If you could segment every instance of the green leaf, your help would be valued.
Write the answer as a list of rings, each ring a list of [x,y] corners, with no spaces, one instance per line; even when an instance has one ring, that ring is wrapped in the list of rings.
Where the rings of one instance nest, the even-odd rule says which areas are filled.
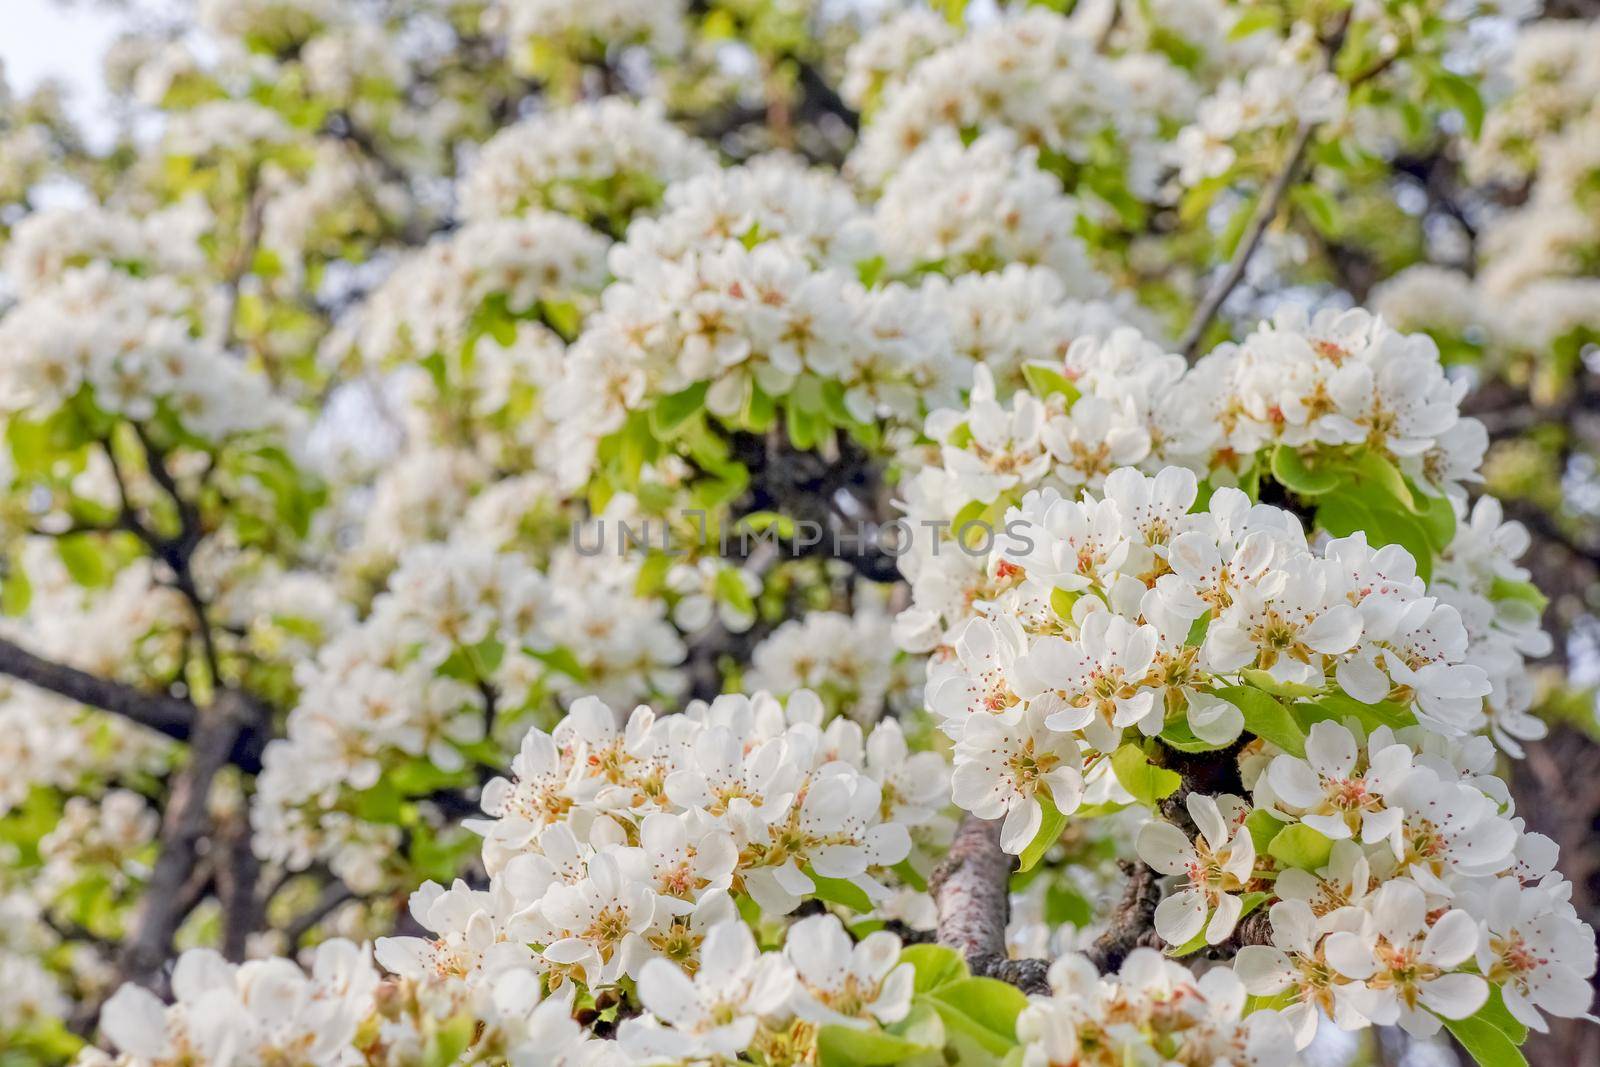
[[[1307,697],[1319,695],[1321,691],[1300,683],[1279,681],[1267,671],[1254,668],[1247,668],[1240,671],[1240,675],[1249,686],[1276,697]]]
[[[1050,606],[1053,611],[1062,622],[1070,621],[1073,617],[1072,612],[1074,604],[1083,596],[1082,591],[1070,591],[1059,588],[1053,588],[1050,595]]]
[[[429,1035],[423,1059],[425,1067],[448,1067],[456,1063],[470,1045],[476,1031],[476,1022],[470,1013],[453,1016]]]
[[[19,566],[5,567],[3,579],[0,579],[0,612],[10,616],[18,616],[26,611],[31,600],[32,592],[31,582],[23,568]]]
[[[905,947],[900,954],[900,963],[911,963],[915,976],[914,993],[925,993],[947,984],[969,977],[969,971],[964,959],[957,950],[934,944],[919,944]]]
[[[1274,479],[1285,488],[1302,496],[1317,496],[1335,489],[1343,480],[1343,473],[1335,464],[1308,459],[1293,447],[1280,444],[1272,453],[1270,467]]]
[[[1308,183],[1296,187],[1291,194],[1291,199],[1306,215],[1318,231],[1325,236],[1335,235],[1340,228],[1338,210],[1331,194],[1320,186]]]
[[[756,609],[750,593],[742,579],[742,569],[731,567],[726,567],[718,571],[715,580],[715,589],[718,597],[742,613],[753,615]]]
[[[1274,7],[1261,6],[1245,9],[1235,21],[1228,34],[1228,40],[1240,40],[1263,30],[1275,30],[1281,23],[1281,13]]]
[[[1497,577],[1491,586],[1490,600],[1515,600],[1527,603],[1539,614],[1543,613],[1549,602],[1547,597],[1530,581],[1516,581]]]
[[[1268,694],[1250,686],[1229,686],[1213,690],[1214,694],[1239,708],[1243,714],[1245,729],[1295,756],[1304,756],[1306,736],[1299,724],[1282,703]]]
[[[582,682],[588,679],[587,671],[574,653],[564,646],[557,646],[548,650],[537,651],[524,649],[529,655],[570,678]]]
[[[1068,822],[1068,817],[1059,811],[1047,791],[1042,790],[1036,795],[1044,814],[1039,831],[1022,852],[1020,858],[1019,872],[1026,872],[1032,870],[1047,852],[1059,839]]]
[[[1433,548],[1437,551],[1442,551],[1448,547],[1455,537],[1457,523],[1454,506],[1447,496],[1433,495],[1420,490],[1413,490],[1413,498],[1421,504],[1421,509],[1417,513],[1419,523],[1424,530]]]
[[[857,271],[858,279],[863,287],[872,288],[882,276],[886,267],[886,259],[880,255],[857,263]]]
[[[1024,364],[1023,373],[1030,390],[1041,399],[1060,394],[1065,396],[1069,407],[1077,400],[1081,393],[1077,386],[1062,371],[1059,364],[1047,361],[1029,361]]]
[[[765,510],[748,513],[740,519],[737,526],[753,533],[759,533],[773,527],[779,537],[786,540],[794,539],[796,532],[796,525],[793,519],[778,512]]]
[[[73,581],[86,588],[99,588],[107,585],[113,575],[106,557],[105,547],[93,534],[78,534],[60,537],[55,542],[58,556]]]
[[[864,890],[854,883],[845,879],[823,877],[818,875],[808,866],[805,872],[812,879],[816,886],[813,894],[817,899],[850,908],[855,911],[865,913],[873,910],[872,902]]]
[[[702,410],[709,383],[701,382],[681,391],[662,398],[650,410],[650,427],[658,436],[669,437],[689,419]]]
[[[572,302],[560,302],[540,301],[539,308],[542,316],[548,326],[569,342],[576,338],[580,331],[582,316],[577,307]]]
[[[1442,1019],[1443,1024],[1462,1047],[1480,1067],[1527,1067],[1527,1061],[1510,1034],[1496,1026],[1493,1022],[1480,1017],[1482,1013],[1462,1020]]]
[[[1284,865],[1308,871],[1316,871],[1327,864],[1332,848],[1332,840],[1308,826],[1299,823],[1286,826],[1273,837],[1267,853]]]
[[[777,406],[775,400],[757,385],[753,385],[748,393],[743,414],[743,421],[747,428],[755,432],[765,432],[775,423]]]
[[[1094,908],[1088,898],[1061,880],[1055,880],[1047,887],[1045,899],[1045,920],[1054,926],[1069,922],[1079,929],[1087,928],[1094,920]]]
[[[1308,728],[1316,721],[1329,720],[1342,723],[1347,718],[1355,718],[1367,732],[1385,726],[1396,731],[1417,724],[1412,708],[1391,701],[1369,704],[1359,701],[1343,693],[1332,693],[1295,705],[1295,716]]]
[[[1416,503],[1410,487],[1402,473],[1391,460],[1371,449],[1362,450],[1349,468],[1355,476],[1353,480],[1355,491],[1370,498],[1369,489],[1390,497],[1408,512],[1416,509]]]
[[[793,395],[785,398],[785,426],[791,444],[798,450],[807,451],[816,446],[823,432],[823,420],[820,415],[804,411]]]
[[[1187,753],[1198,753],[1218,750],[1228,746],[1224,744],[1216,744],[1204,741],[1194,735],[1186,717],[1181,716],[1168,722],[1159,736],[1162,743],[1176,750]]]
[[[1472,1018],[1490,1023],[1505,1033],[1515,1044],[1520,1045],[1526,1041],[1528,1034],[1528,1027],[1515,1018],[1506,1006],[1499,986],[1491,984],[1489,996],[1484,1005]]]
[[[1430,579],[1434,554],[1433,539],[1423,521],[1385,491],[1367,488],[1357,481],[1319,498],[1315,524],[1337,538],[1346,536],[1363,531],[1373,546],[1396,544],[1406,549],[1416,561],[1418,574],[1426,581]]]
[[[1112,756],[1112,768],[1120,784],[1137,800],[1150,806],[1175,792],[1181,783],[1181,777],[1173,771],[1153,765],[1144,751],[1138,744],[1130,742],[1121,746]]]
[[[1460,112],[1470,136],[1475,139],[1480,135],[1485,117],[1485,105],[1477,86],[1471,79],[1439,67],[1430,76],[1431,89],[1446,105]]]
[[[926,879],[908,859],[899,862],[891,868],[903,883],[918,892],[924,892],[927,888]]]
[[[824,1067],[881,1067],[900,1063],[927,1051],[926,1047],[899,1036],[879,1030],[863,1029],[831,1024],[821,1028],[818,1034],[818,1063]]]
[[[1287,824],[1263,809],[1255,809],[1245,818],[1245,826],[1251,835],[1257,855],[1268,855],[1271,843]]]
[[[1015,1024],[1017,1016],[1027,1005],[1027,998],[1017,987],[993,979],[969,977],[945,984],[924,996],[935,1007],[950,1030],[971,1038],[991,1056],[1003,1055],[1016,1045]]]

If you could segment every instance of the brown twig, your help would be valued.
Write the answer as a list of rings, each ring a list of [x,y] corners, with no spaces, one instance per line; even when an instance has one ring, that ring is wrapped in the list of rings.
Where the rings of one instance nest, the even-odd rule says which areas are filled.
[[[1250,261],[1268,228],[1276,218],[1286,195],[1293,184],[1316,129],[1316,124],[1305,124],[1300,126],[1291,142],[1286,159],[1268,186],[1263,192],[1232,259],[1224,273],[1211,287],[1192,317],[1179,342],[1179,351],[1191,362],[1195,359],[1205,332],[1223,304],[1243,277]]]
[[[1269,227],[1276,218],[1306,156],[1311,140],[1320,127],[1319,123],[1302,123],[1295,132],[1284,161],[1270,183],[1263,191],[1253,214],[1225,272],[1209,290],[1192,317],[1179,342],[1179,349],[1190,362],[1194,361],[1205,332],[1225,301],[1244,276],[1249,262]],[[1323,40],[1328,70],[1333,70],[1351,15],[1346,11],[1337,25]],[[1391,54],[1353,78],[1348,86],[1352,89],[1378,76],[1394,62],[1395,56]]]
[[[341,881],[337,880],[324,887],[317,901],[307,910],[294,918],[284,929],[284,936],[291,954],[310,931],[345,903],[359,899],[355,893]]]

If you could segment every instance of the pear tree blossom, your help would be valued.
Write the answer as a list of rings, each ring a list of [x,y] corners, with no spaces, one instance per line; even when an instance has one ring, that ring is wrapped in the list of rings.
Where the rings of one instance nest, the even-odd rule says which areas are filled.
[[[1490,0],[1408,5],[1210,0],[780,2],[749,0],[179,0],[106,7],[105,114],[85,128],[57,85],[0,80],[0,1052],[6,1067],[570,1067],[1001,1063],[1033,1067],[1322,1063],[1333,1027],[1356,1041],[1450,1038],[1481,1064],[1577,1061],[1591,1040],[1597,900],[1574,847],[1600,816],[1592,681],[1600,226],[1596,23],[1572,5]]]

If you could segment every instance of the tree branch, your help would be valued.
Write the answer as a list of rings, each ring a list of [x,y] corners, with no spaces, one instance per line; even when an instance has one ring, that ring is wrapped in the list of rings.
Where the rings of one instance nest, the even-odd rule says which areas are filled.
[[[228,763],[236,742],[261,716],[261,708],[243,692],[229,690],[197,717],[190,747],[190,759],[173,783],[161,831],[160,850],[119,963],[124,978],[152,988],[160,986],[164,964],[171,954],[174,936],[193,904],[185,901],[182,886],[194,874],[201,856],[201,845],[210,828],[209,795],[217,773]]]
[[[1287,192],[1292,186],[1316,128],[1316,124],[1303,124],[1297,131],[1290,147],[1286,161],[1263,193],[1254,213],[1226,271],[1210,289],[1192,317],[1179,342],[1179,350],[1191,363],[1196,358],[1201,341],[1212,320],[1244,275],[1249,262],[1268,228],[1277,216]]]
[[[318,899],[308,910],[297,916],[285,927],[284,934],[289,952],[293,953],[310,931],[345,903],[359,899],[342,881],[337,880],[324,887]]]
[[[928,882],[938,912],[937,943],[961,951],[973,974],[1008,981],[1029,993],[1049,993],[1047,961],[1036,959],[1012,960],[1006,948],[1005,934],[1010,915],[1009,882],[1015,859],[1000,848],[1000,823],[965,815],[948,851]]]
[[[1125,860],[1120,867],[1128,880],[1123,901],[1111,918],[1110,925],[1084,954],[1105,974],[1118,971],[1129,954],[1138,947],[1160,947],[1160,939],[1154,932],[1154,911],[1160,899],[1160,888],[1156,872],[1142,862]]]
[[[1229,265],[1223,276],[1213,285],[1192,318],[1179,343],[1179,349],[1191,363],[1197,357],[1199,345],[1208,326],[1244,275],[1249,262],[1268,228],[1275,219],[1306,155],[1312,138],[1319,127],[1319,123],[1302,123],[1296,131],[1283,165],[1265,190]],[[1331,32],[1322,39],[1328,71],[1333,71],[1352,15],[1346,11]],[[1398,52],[1383,58],[1350,80],[1349,88],[1353,89],[1386,71],[1398,56]]]
[[[265,899],[261,891],[261,865],[253,850],[251,828],[247,812],[241,810],[220,827],[213,838],[213,846],[221,852],[214,871],[216,890],[222,913],[222,933],[221,950],[225,958],[233,962],[241,962],[247,957],[250,935],[265,927]]]
[[[37,656],[8,640],[0,637],[0,673],[76,702],[116,714],[180,741],[189,740],[198,710],[187,701],[156,693],[152,693]]]

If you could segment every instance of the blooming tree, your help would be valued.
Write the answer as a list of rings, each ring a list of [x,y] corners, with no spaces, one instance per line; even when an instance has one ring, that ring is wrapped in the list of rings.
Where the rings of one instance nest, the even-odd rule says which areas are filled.
[[[129,29],[106,56],[113,137],[85,138],[49,87],[0,102],[0,1065],[766,1064],[1290,1065],[1324,1030],[1448,1039],[1483,1065],[1580,1061],[1593,1052],[1595,715],[1581,680],[1594,571],[1600,264],[1600,29],[1574,11],[1492,0],[1091,0],[1000,4],[719,0],[204,0],[119,10]]]

